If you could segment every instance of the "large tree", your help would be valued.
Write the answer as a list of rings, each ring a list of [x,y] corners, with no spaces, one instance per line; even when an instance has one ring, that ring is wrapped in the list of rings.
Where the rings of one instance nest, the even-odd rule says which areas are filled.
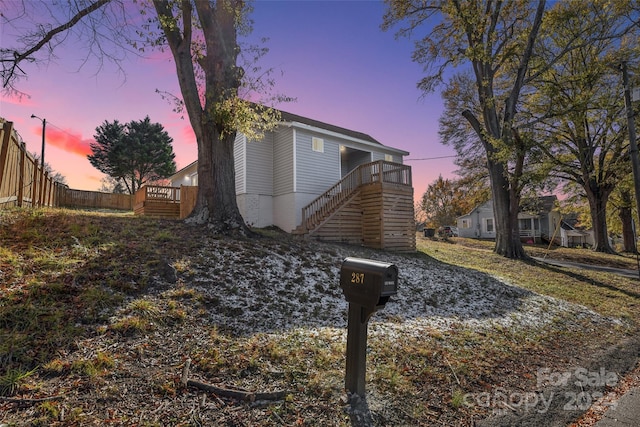
[[[93,154],[87,156],[91,164],[99,170],[125,186],[129,194],[133,194],[146,183],[151,183],[170,176],[176,172],[176,165],[172,145],[173,140],[159,123],[151,123],[149,116],[139,121],[132,121],[123,125],[116,120],[111,123],[107,121],[96,128],[95,140],[90,145]]]
[[[637,31],[627,22],[630,2],[611,2],[604,13],[589,2],[567,1],[558,4],[551,12],[545,25],[548,30],[538,59],[544,64],[554,61],[531,86],[535,89],[525,97],[524,109],[535,116],[533,120],[536,135],[540,140],[538,146],[545,154],[553,176],[575,183],[581,189],[589,204],[596,251],[614,252],[609,243],[607,228],[607,204],[610,196],[617,185],[631,170],[621,75],[614,65],[637,58]],[[558,59],[558,54],[575,35],[589,32],[589,44],[582,44]]]
[[[387,0],[388,8],[382,28],[389,28],[400,23],[399,35],[410,35],[419,29],[424,37],[417,41],[413,59],[425,66],[426,75],[418,85],[425,92],[433,91],[442,80],[447,68],[466,62],[471,66],[480,109],[476,112],[471,110],[460,112],[474,130],[485,152],[491,186],[496,224],[496,253],[512,258],[522,258],[527,257],[520,242],[517,217],[519,206],[519,184],[509,179],[507,172],[509,159],[514,159],[516,169],[513,178],[517,181],[524,153],[513,133],[518,102],[522,88],[528,83],[530,63],[545,11],[545,1],[534,4],[527,0],[496,1],[462,0]]]
[[[496,252],[507,257],[516,258],[526,257],[519,236],[518,215],[525,161],[535,142],[532,134],[523,129],[519,113],[522,93],[536,80],[545,69],[574,48],[589,43],[590,30],[586,28],[566,40],[564,47],[545,63],[537,60],[540,32],[547,9],[545,1],[513,0],[498,1],[488,0],[386,0],[389,6],[384,20],[383,29],[399,25],[398,36],[410,36],[419,32],[422,36],[416,43],[413,59],[424,66],[426,75],[417,85],[425,92],[433,91],[451,68],[463,65],[470,67],[477,96],[478,108],[458,112],[458,118],[464,117],[475,132],[486,157],[486,164],[490,179],[496,224]],[[607,2],[586,2],[595,10],[601,10],[601,14],[592,14],[591,19],[605,19],[607,12]],[[578,12],[568,9],[568,16]]]
[[[244,0],[217,0],[213,1],[191,0],[151,0],[151,9],[144,9],[137,19],[127,16],[134,7],[145,7],[146,2],[134,3],[117,0],[69,1],[66,10],[59,5],[42,19],[54,19],[67,11],[64,19],[46,23],[34,22],[32,30],[21,39],[23,43],[21,47],[0,49],[1,73],[5,89],[12,89],[19,78],[23,76],[22,63],[36,60],[37,54],[64,41],[66,33],[78,28],[91,36],[92,52],[98,52],[101,59],[118,57],[105,49],[99,26],[111,25],[111,40],[121,40],[138,50],[153,47],[168,47],[175,62],[180,92],[180,106],[185,109],[197,139],[199,188],[196,205],[188,221],[200,224],[208,223],[213,231],[248,233],[248,229],[239,212],[236,200],[233,149],[237,129],[251,131],[263,124],[267,129],[275,125],[277,116],[271,110],[258,107],[238,97],[245,75],[244,70],[238,63],[240,51],[237,35],[249,29],[247,17],[249,10]],[[3,9],[2,20],[16,22],[28,16],[25,10],[38,5],[24,1],[14,15]],[[44,10],[49,7],[43,1],[39,6]]]
[[[444,109],[439,121],[439,134],[441,142],[454,148],[457,154],[455,163],[458,167],[455,173],[461,177],[456,182],[456,187],[465,194],[465,200],[474,204],[468,210],[491,199],[490,175],[487,166],[487,156],[481,140],[469,122],[460,118],[460,111],[469,111],[478,116],[482,115],[473,77],[466,73],[460,73],[453,76],[446,85],[441,95],[444,100]],[[546,168],[540,168],[541,151],[535,147],[535,140],[529,132],[513,129],[514,145],[515,150],[502,150],[502,161],[505,166],[504,172],[513,192],[519,196],[532,197],[538,194],[551,191],[555,184],[554,180],[549,180]]]

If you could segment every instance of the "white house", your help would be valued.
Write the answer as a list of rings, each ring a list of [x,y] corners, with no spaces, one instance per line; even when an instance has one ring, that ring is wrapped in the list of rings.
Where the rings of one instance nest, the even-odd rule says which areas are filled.
[[[410,168],[402,165],[403,159],[409,152],[384,145],[368,135],[282,111],[282,121],[275,131],[267,133],[262,141],[253,141],[239,133],[235,139],[234,153],[237,199],[240,212],[247,223],[255,227],[276,226],[289,233],[300,225],[302,220],[302,209],[338,183],[359,166],[380,161],[408,169],[408,184],[411,188]],[[198,185],[197,162],[193,162],[170,177],[171,186]],[[380,170],[380,175],[388,173],[387,169]]]
[[[569,219],[565,219],[561,221],[560,238],[560,244],[564,247],[593,247],[595,242],[593,230],[584,230],[574,227],[576,221],[572,221]],[[611,238],[610,243],[612,244]]]
[[[561,221],[560,213],[555,207],[557,200],[557,196],[543,196],[531,200],[523,201],[521,211],[518,215],[520,233],[520,237],[528,241],[536,242],[560,239],[559,228]],[[488,239],[496,239],[496,229],[492,199],[474,208],[467,214],[457,218],[458,235],[462,237]]]

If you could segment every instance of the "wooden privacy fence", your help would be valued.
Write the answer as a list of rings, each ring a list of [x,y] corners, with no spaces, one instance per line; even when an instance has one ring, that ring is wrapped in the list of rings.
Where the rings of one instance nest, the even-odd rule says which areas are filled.
[[[11,207],[43,207],[41,206],[104,209],[133,210],[133,195],[116,194],[69,189],[66,185],[54,181],[26,149],[25,145],[19,138],[14,129],[13,122],[6,121],[0,124],[0,209]]]
[[[26,149],[25,145],[18,137],[13,126],[13,122],[5,121],[0,126],[0,208],[16,206],[21,207],[59,206],[57,195],[66,188],[65,185],[55,182]]]
[[[134,196],[127,194],[119,194],[90,191],[78,190],[66,188],[62,188],[58,195],[58,205],[61,207],[86,208],[94,209],[133,210],[133,206]]]

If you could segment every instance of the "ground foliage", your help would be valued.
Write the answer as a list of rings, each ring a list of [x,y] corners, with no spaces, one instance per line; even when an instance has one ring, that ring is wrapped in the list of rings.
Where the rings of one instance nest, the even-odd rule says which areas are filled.
[[[419,238],[422,252],[402,255],[349,246],[297,240],[276,230],[259,230],[259,239],[221,237],[182,222],[116,214],[43,209],[0,211],[0,423],[11,425],[185,425],[254,426],[288,425],[352,426],[344,386],[347,305],[337,282],[341,262],[346,255],[387,260],[399,265],[399,294],[370,321],[367,384],[367,403],[375,426],[466,425],[510,409],[496,405],[480,406],[474,397],[500,390],[512,394],[538,391],[537,369],[563,372],[571,366],[592,366],[598,355],[637,332],[637,281],[589,272],[582,275],[504,259],[486,250]],[[286,391],[282,400],[243,402],[184,386],[182,370],[189,359],[191,378],[221,387],[258,392]],[[583,410],[570,414],[575,419]]]

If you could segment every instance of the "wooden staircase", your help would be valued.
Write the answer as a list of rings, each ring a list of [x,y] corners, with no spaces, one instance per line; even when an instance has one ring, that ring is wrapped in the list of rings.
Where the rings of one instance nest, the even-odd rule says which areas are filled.
[[[408,235],[415,250],[415,229],[413,223],[413,191],[411,181],[411,170],[409,166],[385,161],[376,161],[359,166],[333,186],[302,209],[302,220],[300,225],[294,230],[294,234],[313,236],[325,240],[358,242],[369,246],[378,247],[384,246],[384,235]],[[403,207],[398,214],[395,209],[386,209],[384,204],[398,206],[398,199]],[[398,232],[398,215],[402,216],[400,222],[402,231]],[[387,225],[385,230],[385,218],[387,218]]]

